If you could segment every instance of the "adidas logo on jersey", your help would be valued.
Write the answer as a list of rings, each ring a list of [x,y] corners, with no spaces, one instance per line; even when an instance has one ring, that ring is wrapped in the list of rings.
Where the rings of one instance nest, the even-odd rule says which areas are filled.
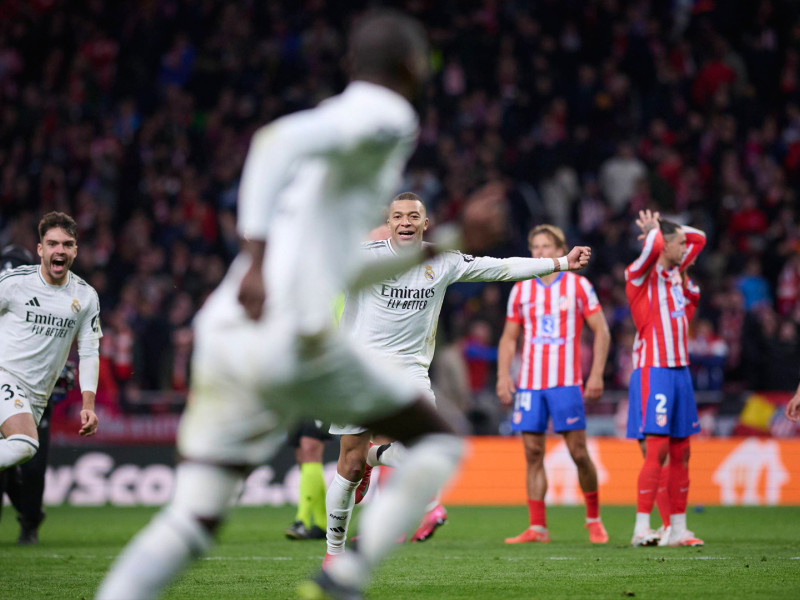
[[[33,297],[33,298],[24,304],[27,306],[34,306],[39,307],[41,306],[39,302],[37,297]]]

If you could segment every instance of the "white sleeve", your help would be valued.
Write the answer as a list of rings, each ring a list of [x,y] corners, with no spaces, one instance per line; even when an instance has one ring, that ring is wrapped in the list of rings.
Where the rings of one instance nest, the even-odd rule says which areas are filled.
[[[243,169],[238,202],[237,231],[244,239],[266,240],[269,225],[278,207],[278,198],[281,191],[290,181],[304,158],[322,154],[341,143],[334,120],[326,117],[317,109],[288,116],[258,130],[252,140]]]
[[[519,281],[547,275],[554,272],[554,261],[550,258],[532,258],[514,257],[501,259],[490,257],[476,257],[458,252],[446,253],[455,256],[458,275],[454,281]],[[451,261],[454,257],[448,256]]]
[[[100,312],[99,299],[95,293],[90,304],[87,314],[80,323],[77,335],[78,352],[81,357],[98,353],[99,340],[103,335],[100,320]]]
[[[80,356],[78,368],[79,370],[79,386],[81,392],[90,391],[96,394],[99,377],[99,353],[95,352],[95,355],[85,356]],[[95,344],[99,347],[99,342],[95,340]]]

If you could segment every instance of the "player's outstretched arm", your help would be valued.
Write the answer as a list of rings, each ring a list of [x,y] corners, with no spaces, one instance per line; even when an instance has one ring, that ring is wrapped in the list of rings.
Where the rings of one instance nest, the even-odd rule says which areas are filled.
[[[794,396],[790,400],[785,409],[785,414],[788,419],[796,423],[800,418],[800,385],[798,388]]]

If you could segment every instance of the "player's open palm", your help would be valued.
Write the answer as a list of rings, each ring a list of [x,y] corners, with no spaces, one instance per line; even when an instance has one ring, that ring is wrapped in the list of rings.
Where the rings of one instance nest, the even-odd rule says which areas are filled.
[[[579,270],[587,266],[591,255],[591,248],[584,246],[575,246],[567,255],[568,267],[570,271]]]
[[[94,435],[96,433],[98,425],[98,419],[94,411],[86,409],[80,411],[81,427],[79,431],[79,434],[86,437]]]
[[[507,405],[512,404],[516,392],[516,388],[511,378],[507,376],[499,378],[496,387],[497,394],[500,399],[502,404]]]

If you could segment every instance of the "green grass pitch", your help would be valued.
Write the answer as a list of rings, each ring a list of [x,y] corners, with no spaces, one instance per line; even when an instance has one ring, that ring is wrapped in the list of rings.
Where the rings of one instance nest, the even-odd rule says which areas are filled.
[[[634,510],[630,507],[604,507],[603,518],[612,540],[605,546],[590,546],[583,525],[582,507],[553,507],[547,510],[552,543],[507,546],[502,538],[518,534],[528,523],[525,508],[450,508],[450,522],[425,543],[406,544],[383,564],[367,593],[370,600],[425,599],[464,599],[609,598],[665,599],[800,598],[800,507],[712,507],[688,514],[690,527],[707,542],[704,548],[630,548]],[[12,508],[6,506],[0,526],[0,599],[91,599],[102,576],[124,543],[148,521],[154,510],[142,508],[50,508],[36,547],[18,547],[15,543],[18,529]],[[236,508],[213,550],[173,584],[163,597],[171,599],[291,599],[297,584],[319,567],[325,543],[287,541],[282,533],[293,517],[293,508]]]

